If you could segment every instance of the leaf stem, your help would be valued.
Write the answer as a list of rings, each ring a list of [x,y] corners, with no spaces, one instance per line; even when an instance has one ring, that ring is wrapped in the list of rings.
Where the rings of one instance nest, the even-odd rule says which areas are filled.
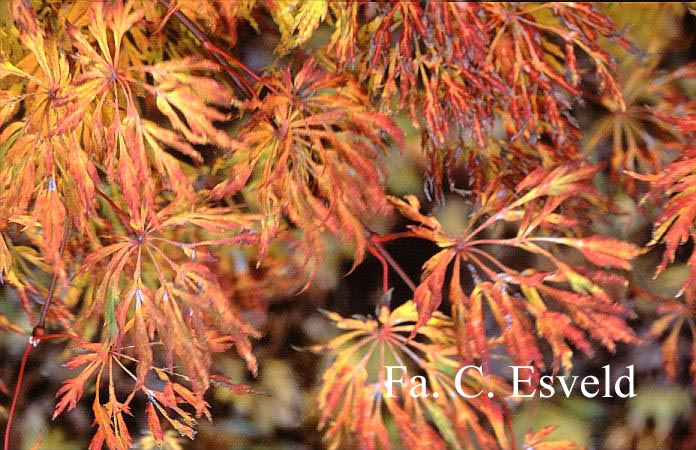
[[[382,286],[383,292],[386,294],[389,290],[389,282],[388,278],[389,272],[389,265],[385,258],[372,246],[369,244],[368,249],[373,256],[378,259],[381,264],[383,268]]]
[[[382,245],[379,241],[377,235],[365,227],[365,232],[368,238],[368,243],[389,265],[412,291],[416,291],[416,285],[413,281],[398,263]]]
[[[130,223],[129,213],[127,213],[115,203],[111,197],[95,186],[95,192],[105,201],[106,201],[118,216],[124,226],[130,230],[135,233],[136,231]]]

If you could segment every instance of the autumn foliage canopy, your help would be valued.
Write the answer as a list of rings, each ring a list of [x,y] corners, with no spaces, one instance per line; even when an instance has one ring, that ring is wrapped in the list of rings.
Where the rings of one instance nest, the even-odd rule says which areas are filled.
[[[517,404],[506,400],[510,381],[495,371],[495,359],[537,368],[537,373],[572,373],[575,356],[660,341],[667,379],[678,377],[677,342],[681,333],[694,336],[689,376],[696,381],[696,250],[689,254],[696,239],[696,104],[686,86],[696,75],[694,62],[667,69],[639,39],[633,42],[605,11],[586,3],[327,2],[310,0],[3,1],[0,40],[0,275],[9,308],[24,311],[23,321],[0,316],[1,333],[16,333],[28,341],[21,371],[35,346],[64,346],[63,361],[71,371],[56,394],[53,417],[70,413],[80,401],[90,403],[94,428],[89,449],[129,449],[141,431],[132,418],[142,418],[154,443],[162,445],[170,428],[194,440],[198,422],[212,418],[205,394],[214,386],[241,395],[263,395],[215,367],[216,353],[237,354],[253,379],[265,363],[254,351],[270,303],[310,290],[332,247],[348,252],[353,268],[372,258],[382,267],[375,275],[381,288],[373,315],[349,317],[326,310],[325,314],[338,330],[333,339],[299,349],[329,355],[315,399],[324,446],[331,449],[576,448],[572,442],[554,440],[551,426],[528,432],[525,443],[515,441],[509,425]],[[642,292],[631,273],[636,259],[653,250],[662,256],[650,276],[684,261],[690,269],[674,299]],[[410,398],[407,383],[395,398],[384,397],[385,362],[404,364],[411,375],[422,374],[439,397]],[[623,217],[619,198],[632,200],[653,223],[652,239],[638,242],[614,231],[606,217]],[[424,256],[420,277],[413,281],[387,249],[399,242],[425,241],[435,251]],[[410,153],[419,160],[423,188],[407,191],[393,189],[393,158]],[[249,64],[237,53],[241,33],[272,41],[271,60]],[[482,365],[484,373],[467,372],[465,384],[475,393],[483,386],[499,396],[467,399],[455,394],[454,378],[459,366]],[[642,294],[655,302],[648,334],[634,330],[634,298]],[[448,226],[436,212],[456,197],[460,227]],[[21,375],[8,383],[13,416],[21,415]],[[601,113],[593,125],[583,128],[576,110],[590,103]],[[411,298],[391,295],[395,283],[411,288]],[[10,426],[5,448],[13,448]]]

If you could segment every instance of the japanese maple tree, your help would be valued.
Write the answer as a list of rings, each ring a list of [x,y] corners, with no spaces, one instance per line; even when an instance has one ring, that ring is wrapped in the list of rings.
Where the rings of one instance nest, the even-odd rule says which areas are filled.
[[[170,428],[194,440],[198,421],[212,416],[205,394],[214,385],[238,394],[262,394],[215,368],[216,353],[235,353],[254,378],[265,363],[253,351],[264,312],[274,298],[294,295],[312,286],[331,246],[339,245],[350,253],[353,269],[369,257],[379,261],[382,293],[373,316],[344,317],[336,312],[324,313],[341,333],[305,349],[330,355],[315,401],[321,411],[318,426],[327,448],[535,448],[578,448],[574,442],[552,438],[553,425],[527,433],[524,443],[515,441],[510,425],[518,404],[504,400],[511,387],[490,361],[500,358],[555,374],[572,373],[575,356],[667,336],[662,345],[666,376],[677,378],[677,338],[688,331],[694,337],[690,373],[696,379],[696,251],[688,258],[689,274],[677,299],[652,296],[658,313],[647,336],[633,330],[634,259],[663,243],[659,273],[673,263],[680,248],[696,242],[696,104],[684,84],[696,76],[694,62],[666,70],[657,57],[642,65],[640,43],[633,43],[606,13],[589,3],[430,2],[287,0],[111,0],[107,1],[9,0],[1,4],[0,59],[0,281],[19,301],[2,299],[27,317],[15,322],[0,314],[0,331],[20,335],[27,341],[14,383],[4,439],[5,450],[13,448],[24,374],[33,370],[29,357],[35,346],[63,346],[71,374],[57,391],[53,417],[69,413],[81,402],[91,402],[94,431],[88,448],[129,449],[138,430],[130,416],[142,417],[155,445],[162,445]],[[646,215],[656,210],[651,242],[630,242],[596,225],[617,212],[616,191],[640,202]],[[427,378],[439,398],[412,399],[405,384],[395,397],[386,396],[384,361],[396,362]],[[416,146],[424,187],[401,196],[392,191],[390,158]],[[424,257],[420,278],[413,280],[387,249],[396,242],[429,242],[436,251]],[[238,52],[243,27],[271,42],[273,59],[251,69]],[[484,386],[499,396],[462,399],[455,393],[455,372],[466,365],[481,365],[484,373],[466,373],[468,390]],[[460,229],[446,226],[436,212],[454,196],[462,201]],[[588,128],[580,124],[577,111],[583,102],[601,106],[601,119]],[[395,282],[411,288],[412,297],[396,298],[390,291]],[[609,177],[611,189],[597,181]]]

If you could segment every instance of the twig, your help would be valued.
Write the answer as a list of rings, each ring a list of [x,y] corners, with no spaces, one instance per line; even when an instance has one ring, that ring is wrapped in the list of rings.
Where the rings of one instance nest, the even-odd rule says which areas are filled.
[[[6,426],[4,444],[4,450],[9,450],[9,443],[11,427],[15,409],[19,396],[28,357],[33,347],[33,343],[30,341],[25,346],[21,361],[19,375],[18,373],[17,381],[14,392]]]
[[[257,97],[256,93],[242,75],[233,68],[228,62],[228,60],[233,62],[258,81],[259,77],[254,72],[239,61],[216,46],[211,41],[203,30],[182,12],[175,9],[172,15],[178,19],[201,43],[203,47],[207,50],[224,70],[232,80],[237,88],[245,95],[253,98]],[[168,10],[173,6],[169,0],[159,0],[159,3]]]
[[[44,305],[42,307],[40,319],[32,331],[32,337],[40,336],[39,337],[45,334],[45,322],[49,307],[52,301],[59,274],[58,267],[54,272],[49,288]],[[68,214],[65,220],[66,224],[64,234],[60,245],[59,254],[62,260],[65,249],[70,229],[70,218]]]

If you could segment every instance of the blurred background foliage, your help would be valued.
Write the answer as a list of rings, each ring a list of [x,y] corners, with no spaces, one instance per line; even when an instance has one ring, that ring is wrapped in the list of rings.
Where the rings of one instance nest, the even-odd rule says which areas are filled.
[[[325,308],[343,315],[372,314],[380,297],[380,264],[371,257],[347,276],[352,262],[351,253],[327,238],[325,257],[312,284],[298,296],[291,285],[259,316],[257,324],[265,335],[253,348],[262,363],[259,379],[252,379],[238,357],[219,356],[215,364],[218,371],[236,380],[243,380],[264,394],[235,395],[222,388],[214,388],[209,396],[214,423],[202,422],[196,441],[190,441],[169,430],[162,449],[322,449],[321,436],[317,429],[318,412],[313,407],[320,377],[327,364],[326,357],[300,350],[308,345],[326,342],[337,333],[317,308]],[[670,155],[670,144],[675,138],[657,124],[644,121],[643,109],[669,107],[663,102],[673,88],[685,90],[696,97],[696,81],[669,81],[666,75],[696,59],[696,18],[683,3],[614,3],[601,5],[639,49],[634,55],[611,43],[606,43],[619,61],[619,73],[628,105],[627,114],[620,113],[610,98],[597,97],[578,110],[585,145],[596,160],[616,164],[631,161],[624,169],[652,173],[676,155]],[[557,425],[556,439],[570,438],[589,448],[623,450],[696,449],[696,410],[685,363],[681,367],[677,382],[669,385],[663,375],[659,344],[648,340],[641,346],[620,349],[614,354],[600,352],[591,359],[576,355],[574,373],[581,376],[600,373],[603,365],[610,364],[617,371],[631,363],[636,367],[637,397],[627,400],[612,398],[558,398],[525,402],[516,414],[513,424],[518,443],[529,428],[537,429],[549,424]],[[75,411],[50,421],[56,390],[70,372],[59,364],[66,356],[48,342],[32,355],[30,363],[34,369],[26,373],[24,397],[17,425],[24,437],[23,448],[29,449],[40,435],[42,449],[64,450],[85,449],[90,437],[89,402],[81,402]],[[598,187],[614,197],[621,212],[610,221],[593,224],[599,230],[642,246],[650,240],[651,211],[642,211],[636,201],[615,186],[620,182],[635,190],[631,180],[606,175]],[[388,188],[395,195],[423,191],[425,165],[418,131],[412,128],[409,117],[398,119],[407,137],[404,152],[393,151],[387,158]],[[658,247],[635,262],[634,280],[643,290],[666,297],[675,296],[687,274],[685,259],[691,249],[681,249],[676,262],[654,280],[652,276],[663,250]],[[250,22],[239,25],[237,51],[241,59],[254,69],[271,63],[280,36],[258,34]],[[25,339],[5,332],[0,339],[0,404],[7,405]],[[389,250],[415,280],[422,264],[432,252],[431,244],[407,240],[387,245]],[[454,195],[434,211],[447,230],[462,230],[467,204]],[[638,292],[632,297],[640,316],[631,325],[644,337],[655,314],[651,301]],[[12,290],[0,287],[0,306],[0,313],[20,324],[27,320],[20,310],[9,306],[17,303]],[[632,152],[635,139],[648,151],[631,159],[611,160],[617,152]],[[331,30],[322,25],[306,45],[310,48],[327,40]],[[137,449],[151,449],[155,447],[143,422]],[[408,299],[411,291],[395,277],[394,298]],[[375,226],[386,231],[401,225],[387,221]],[[687,360],[688,347],[684,330],[681,359]],[[253,303],[254,291],[264,287],[250,285],[248,301]],[[612,130],[618,125],[625,131],[620,139]],[[0,419],[5,419],[8,411],[0,406]],[[9,17],[1,13],[0,22]]]

